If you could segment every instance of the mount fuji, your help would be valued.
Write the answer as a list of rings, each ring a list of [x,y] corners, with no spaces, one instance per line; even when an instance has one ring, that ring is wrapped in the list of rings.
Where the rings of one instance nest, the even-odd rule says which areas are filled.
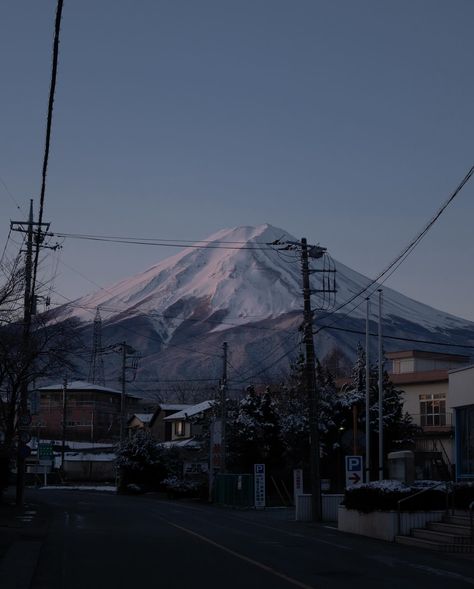
[[[86,346],[91,344],[94,315],[99,308],[103,322],[102,335],[103,345],[125,340],[141,354],[142,358],[136,384],[137,388],[155,390],[171,381],[196,381],[214,383],[219,379],[222,368],[222,343],[229,342],[229,380],[239,386],[276,377],[288,370],[289,362],[300,353],[302,313],[301,270],[298,251],[269,245],[277,241],[297,241],[284,230],[265,224],[255,227],[248,226],[225,229],[136,275],[50,311],[55,320],[76,319]],[[418,341],[413,342],[387,338],[384,343],[386,350],[412,348],[469,354],[469,350],[449,345],[472,345],[474,341],[474,323],[443,312],[384,287],[384,335]],[[322,358],[337,349],[352,359],[357,341],[364,341],[366,291],[340,310],[339,306],[371,285],[369,293],[377,288],[370,279],[334,260],[337,291],[335,308],[317,311],[324,303],[320,294],[312,294],[318,357]],[[317,272],[311,275],[312,288],[317,289],[322,274]],[[321,261],[311,261],[312,268],[322,269]],[[116,363],[109,376],[116,380]]]

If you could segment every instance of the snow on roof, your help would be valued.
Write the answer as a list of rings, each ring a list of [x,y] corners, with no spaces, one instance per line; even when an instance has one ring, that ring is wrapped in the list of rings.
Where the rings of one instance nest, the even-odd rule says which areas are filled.
[[[164,421],[170,421],[187,419],[188,418],[210,409],[215,402],[212,400],[207,400],[195,405],[193,405],[185,409],[164,418]]]
[[[71,453],[67,452],[69,453],[65,453],[65,461],[76,462],[90,461],[93,462],[110,462],[116,460],[116,454],[114,453]]]
[[[67,384],[67,391],[92,391],[110,393],[122,395],[121,391],[107,387],[105,387],[92,383],[85,381],[74,381]],[[63,391],[63,382],[59,384],[51,385],[40,388],[36,390],[43,391]],[[127,392],[126,396],[131,397],[136,396],[128,394]]]
[[[152,413],[136,413],[132,416],[135,417],[144,423],[149,423],[151,420],[154,414]]]
[[[116,447],[116,443],[87,442],[77,441],[66,441],[66,447],[73,449],[104,449]],[[50,443],[56,446],[60,446],[63,442],[61,440],[45,439],[41,438],[41,443]]]
[[[190,448],[201,448],[201,444],[193,438],[183,440],[179,440],[163,442],[158,445],[163,448],[187,447]]]
[[[163,411],[180,411],[189,407],[191,407],[194,405],[190,404],[172,404],[164,403],[159,405],[160,409]]]

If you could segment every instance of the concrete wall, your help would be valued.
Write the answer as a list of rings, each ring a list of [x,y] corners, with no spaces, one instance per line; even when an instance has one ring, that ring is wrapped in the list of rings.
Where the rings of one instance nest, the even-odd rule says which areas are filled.
[[[451,411],[452,408],[462,406],[474,404],[474,367],[463,370],[454,372],[449,374],[449,395],[447,405]]]

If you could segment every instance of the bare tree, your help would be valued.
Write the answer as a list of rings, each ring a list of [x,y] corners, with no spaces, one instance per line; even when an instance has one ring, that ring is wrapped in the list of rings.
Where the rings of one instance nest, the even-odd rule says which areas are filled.
[[[73,368],[70,357],[72,348],[77,348],[75,320],[56,324],[47,322],[44,316],[33,316],[31,328],[26,342],[25,337],[24,326],[21,320],[23,306],[24,270],[16,265],[7,273],[7,278],[0,290],[0,492],[6,485],[9,461],[13,457],[16,441],[21,392],[26,387],[30,387],[36,380],[55,377]]]

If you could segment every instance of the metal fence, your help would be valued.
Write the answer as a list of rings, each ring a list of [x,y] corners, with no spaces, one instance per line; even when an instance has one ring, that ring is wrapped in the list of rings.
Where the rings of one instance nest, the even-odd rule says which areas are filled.
[[[249,508],[254,506],[254,477],[250,474],[220,474],[216,476],[214,484],[214,500],[216,504],[242,508]]]

